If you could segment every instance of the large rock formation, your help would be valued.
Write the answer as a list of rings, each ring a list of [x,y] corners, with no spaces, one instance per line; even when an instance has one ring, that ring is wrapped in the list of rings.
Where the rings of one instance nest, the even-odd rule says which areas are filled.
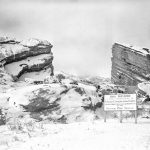
[[[40,121],[45,120],[55,122],[69,123],[70,122],[88,120],[91,116],[93,119],[97,116],[96,111],[96,110],[101,108],[102,104],[102,100],[96,96],[95,91],[95,87],[81,84],[79,85],[62,83],[64,84],[57,83],[54,83],[50,84],[42,84],[36,85],[30,84],[26,86],[18,87],[9,89],[6,93],[1,93],[0,98],[0,118],[4,115],[7,121],[6,122],[11,122],[15,118],[19,118],[26,119],[24,117],[29,115],[29,119],[30,118]],[[5,122],[5,121],[6,120],[0,119],[1,122],[1,120]]]
[[[12,38],[5,37],[1,37],[3,38],[0,38],[0,66],[1,72],[4,72],[9,74],[14,78],[17,80],[19,78],[24,74],[28,72],[38,72],[42,70],[48,71],[49,75],[53,75],[53,64],[52,66],[53,55],[51,51],[52,46],[48,41],[44,41],[37,39],[31,39],[20,41],[16,40]]]
[[[115,43],[112,48],[112,64],[111,79],[113,83],[121,85],[127,85],[134,86],[141,82],[146,81],[148,81],[150,78],[150,54],[149,49],[145,48],[135,48],[131,46],[127,46],[116,43]]]

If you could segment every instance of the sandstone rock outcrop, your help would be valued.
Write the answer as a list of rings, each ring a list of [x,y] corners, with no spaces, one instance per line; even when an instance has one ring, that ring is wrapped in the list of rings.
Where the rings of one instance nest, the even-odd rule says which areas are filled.
[[[18,118],[21,116],[19,115],[24,116],[28,115],[33,119],[40,121],[46,120],[48,121],[66,123],[77,121],[85,121],[89,119],[89,117],[93,117],[93,119],[96,117],[95,110],[101,108],[100,102],[101,104],[101,99],[100,99],[90,93],[95,91],[90,89],[82,88],[81,86],[69,84],[71,85],[69,87],[68,84],[52,83],[54,84],[47,84],[31,85],[20,87],[10,89],[7,93],[2,94],[0,98],[3,107],[1,108],[0,106],[0,110],[5,114],[6,111],[6,115],[5,116],[9,123],[10,120],[14,118]]]
[[[5,37],[1,37],[0,40],[0,69],[5,71],[12,76],[17,79],[25,73],[30,72],[37,72],[43,70],[48,70],[49,74],[49,75],[53,75],[53,67],[52,63],[53,59],[53,55],[51,51],[52,46],[48,41],[44,41],[37,39],[31,39],[20,41],[17,40],[12,38]]]
[[[111,77],[111,81],[116,84],[121,85],[125,85],[134,86],[141,82],[150,80],[150,53],[149,49],[145,48],[136,48],[131,46],[127,46],[116,43],[115,43],[112,48],[112,64]]]
[[[53,77],[53,67],[52,63],[53,59],[53,55],[51,51],[52,46],[49,42],[36,39],[31,39],[22,41],[18,41],[15,39],[9,38],[0,38],[0,103],[0,124],[10,123],[14,124],[13,120],[25,121],[27,118],[32,120],[41,121],[48,121],[65,123],[77,121],[84,121],[89,119],[93,119],[97,117],[96,111],[102,108],[102,103],[103,95],[97,94],[96,91],[95,83],[97,80],[89,84],[89,80],[87,79],[83,81],[78,77],[67,74],[58,74],[56,73]]]

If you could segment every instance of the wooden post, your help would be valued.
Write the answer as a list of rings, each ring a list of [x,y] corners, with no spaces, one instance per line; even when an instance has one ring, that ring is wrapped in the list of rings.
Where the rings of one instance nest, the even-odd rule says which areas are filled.
[[[104,97],[104,108],[103,106],[104,112],[104,122],[106,122],[107,113],[105,109],[105,94]]]
[[[106,122],[106,119],[107,113],[104,109],[104,122]]]
[[[135,124],[137,124],[137,93],[136,95],[136,104],[135,117]]]
[[[136,104],[135,117],[135,124],[137,124],[137,93],[136,95]]]
[[[122,123],[122,109],[120,112],[120,123]]]
[[[137,124],[137,110],[135,110],[135,124]]]

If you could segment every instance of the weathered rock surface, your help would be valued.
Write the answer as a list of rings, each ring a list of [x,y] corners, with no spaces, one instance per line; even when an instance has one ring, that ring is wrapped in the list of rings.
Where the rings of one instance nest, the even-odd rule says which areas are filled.
[[[53,67],[52,63],[53,59],[53,55],[51,51],[52,46],[48,41],[44,41],[37,39],[30,39],[21,41],[17,41],[16,39],[5,37],[1,37],[0,40],[0,65],[6,72],[14,77],[16,77],[16,79],[23,75],[24,73],[31,72],[37,72],[43,70],[49,70],[49,75],[53,75]]]
[[[144,48],[143,49],[139,48],[134,48],[131,46],[126,46],[116,43],[115,43],[112,48],[112,64],[111,79],[113,83],[121,85],[127,85],[134,86],[141,82],[150,80],[150,53],[148,49]]]
[[[3,113],[7,112],[6,117],[5,115],[6,118],[10,118],[10,121],[13,117],[18,118],[19,118],[20,114],[21,116],[30,115],[30,117],[39,121],[46,120],[64,123],[78,121],[88,120],[90,116],[88,118],[87,114],[92,116],[94,120],[96,116],[95,111],[102,106],[97,104],[101,103],[101,99],[97,98],[90,93],[94,90],[88,89],[88,90],[77,85],[71,85],[69,86],[65,84],[56,83],[54,84],[48,84],[30,85],[22,87],[17,88],[13,88],[5,94],[1,95],[0,100],[1,98],[1,103],[3,103],[2,107]]]

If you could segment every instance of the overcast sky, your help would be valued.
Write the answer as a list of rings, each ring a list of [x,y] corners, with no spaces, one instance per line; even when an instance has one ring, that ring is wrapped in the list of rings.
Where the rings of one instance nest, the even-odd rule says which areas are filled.
[[[53,48],[54,58],[54,64],[55,70],[61,70],[63,71],[81,75],[97,75],[105,77],[110,77],[111,67],[111,48],[113,43],[116,42],[126,43],[138,46],[150,48],[150,2],[143,0],[139,1],[134,0],[128,1],[123,0],[97,1],[98,3],[91,2],[89,3],[50,3],[38,2],[34,0],[30,1],[21,1],[6,0],[9,2],[4,1],[0,0],[0,32],[1,36],[8,36],[15,37],[20,39],[24,39],[32,37],[49,40],[54,46]]]

